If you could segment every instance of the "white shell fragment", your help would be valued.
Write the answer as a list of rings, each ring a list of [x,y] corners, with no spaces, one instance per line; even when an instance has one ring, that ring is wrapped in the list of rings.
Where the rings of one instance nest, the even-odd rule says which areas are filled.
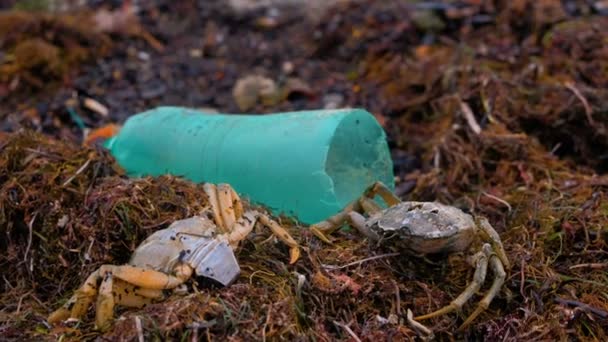
[[[196,274],[216,280],[226,287],[236,280],[240,273],[240,268],[233,251],[229,244],[219,236],[202,245],[199,249],[194,251],[189,258],[188,262],[195,270]]]

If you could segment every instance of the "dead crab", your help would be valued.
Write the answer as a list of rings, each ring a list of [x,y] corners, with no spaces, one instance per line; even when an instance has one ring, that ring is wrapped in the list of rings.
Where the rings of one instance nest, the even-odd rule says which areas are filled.
[[[48,323],[54,323],[70,318],[81,319],[96,296],[96,326],[100,329],[107,328],[113,315],[113,309],[116,304],[131,307],[140,307],[164,297],[163,290],[175,289],[186,281],[194,274],[211,278],[226,286],[233,282],[240,273],[240,269],[234,255],[233,250],[252,230],[258,220],[270,229],[281,240],[290,247],[290,263],[294,263],[299,257],[300,253],[297,243],[284,228],[264,214],[253,210],[244,210],[240,198],[230,185],[226,184],[213,185],[208,183],[203,186],[208,197],[210,209],[203,215],[177,221],[165,229],[155,232],[138,246],[127,265],[103,265],[89,276],[84,283],[64,305],[49,316]]]
[[[346,221],[374,242],[388,244],[398,250],[421,255],[443,252],[459,252],[468,250],[479,236],[483,242],[480,249],[472,258],[476,269],[472,281],[464,291],[447,306],[426,315],[415,317],[419,321],[458,310],[477,292],[485,280],[488,266],[492,269],[495,277],[492,285],[473,313],[467,318],[460,328],[466,327],[482,312],[486,309],[502,287],[505,277],[505,268],[509,269],[509,263],[499,236],[485,218],[479,217],[475,218],[457,208],[434,202],[403,202],[381,183],[377,182],[368,188],[361,197],[348,205],[339,213],[323,221],[311,226],[312,232],[322,240],[329,242],[326,235],[341,227]],[[373,200],[377,194],[389,205],[388,209],[383,209]],[[367,220],[361,213],[369,214]]]

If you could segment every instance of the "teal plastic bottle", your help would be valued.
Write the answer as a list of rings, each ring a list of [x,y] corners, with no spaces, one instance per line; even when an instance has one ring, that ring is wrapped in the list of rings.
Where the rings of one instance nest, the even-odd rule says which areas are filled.
[[[323,220],[341,210],[346,204],[360,196],[364,189],[378,179],[394,189],[393,166],[384,131],[372,114],[364,110],[353,109],[305,111],[260,115],[214,114],[181,107],[160,107],[129,117],[117,135],[106,141],[105,145],[130,177],[169,174],[183,177],[195,182],[230,183],[239,194],[267,207],[275,214],[286,214],[308,224]]]

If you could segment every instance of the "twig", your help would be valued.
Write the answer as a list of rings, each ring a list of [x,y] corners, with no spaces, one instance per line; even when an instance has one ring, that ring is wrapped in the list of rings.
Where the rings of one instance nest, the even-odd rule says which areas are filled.
[[[482,194],[506,206],[508,210],[508,212],[512,212],[512,208],[510,204],[506,201],[498,197],[488,193],[484,192],[482,192]]]
[[[143,330],[142,327],[141,320],[139,316],[135,316],[134,318],[139,342],[144,342]]]
[[[33,294],[31,294],[30,297],[34,299],[40,306],[47,310],[49,309],[48,305],[41,300]]]
[[[4,142],[5,143],[0,144],[0,151],[1,151],[8,145],[10,141],[8,140]]]
[[[416,330],[422,333],[427,336],[425,337],[428,339],[433,339],[434,335],[432,331],[422,324],[414,320],[412,311],[408,308],[407,311],[406,317],[408,324]]]
[[[90,163],[91,161],[91,159],[89,159],[76,171],[77,172],[73,175],[62,184],[62,187],[64,187],[69,184],[72,180],[86,169]]]
[[[585,264],[580,264],[574,265],[569,267],[570,270],[575,269],[581,268],[600,269],[608,268],[608,263],[583,263]]]
[[[576,97],[581,101],[585,110],[585,113],[588,121],[591,126],[595,125],[595,123],[592,117],[593,112],[588,102],[584,96],[581,93],[574,85],[572,82],[565,82],[564,85],[566,88],[573,92]]]
[[[30,221],[29,221],[27,226],[28,226],[29,233],[28,237],[28,241],[24,255],[23,263],[27,262],[27,257],[29,253],[31,247],[33,235],[33,225],[37,215],[37,213],[36,212]]]
[[[525,269],[526,263],[525,259],[522,258],[521,263],[521,268],[520,275],[521,273],[520,284],[520,293],[522,296],[522,298],[526,298],[525,294],[524,293],[525,275]]]
[[[84,107],[85,107],[98,114],[104,117],[108,117],[109,115],[109,109],[104,105],[97,101],[97,100],[90,98],[85,98],[83,102]]]
[[[560,142],[558,143],[551,149],[550,153],[551,155],[555,155],[555,154],[560,147],[561,147],[562,143]]]
[[[17,308],[15,313],[17,316],[20,312],[22,303],[24,298],[32,293],[33,290],[31,290],[27,292],[20,297],[18,303]]]
[[[195,341],[199,341],[199,332],[198,334],[199,329],[193,329],[193,333],[191,338],[190,341],[195,342]]]
[[[151,34],[145,30],[144,30],[142,26],[141,30],[138,35],[142,38],[153,48],[158,52],[163,52],[165,48],[163,44]]]
[[[360,342],[361,342],[361,340],[348,326],[342,323],[335,321],[333,321],[334,324],[344,329],[355,341]]]
[[[352,266],[361,264],[365,262],[383,258],[386,257],[390,257],[399,255],[401,254],[396,252],[394,253],[390,253],[379,255],[374,256],[357,261],[344,265],[340,266],[334,265],[330,265],[322,264],[323,267],[327,270],[336,270],[346,268]]]
[[[590,312],[602,318],[608,318],[608,312],[605,311],[600,309],[595,308],[587,304],[578,301],[572,300],[568,300],[559,298],[555,298],[554,301],[560,304],[568,305],[578,307],[582,309],[583,311]]]
[[[393,285],[395,286],[396,292],[396,298],[397,314],[400,315],[401,315],[400,295],[400,292],[398,284],[393,280]]]
[[[213,320],[207,321],[196,321],[186,326],[187,328],[195,330],[200,329],[207,329],[216,325],[218,323],[217,322],[214,318]]]
[[[469,126],[473,131],[474,133],[478,135],[480,134],[482,130],[477,121],[470,107],[466,102],[462,101],[460,101],[460,106],[462,113],[466,120]]]
[[[266,329],[270,321],[271,316],[272,304],[270,304],[267,312],[266,319],[262,328],[262,340],[265,342],[266,340]]]
[[[66,160],[64,158],[60,156],[47,153],[46,152],[30,148],[24,148],[24,150],[52,159],[60,161]]]
[[[217,323],[215,319],[214,320],[206,321],[196,321],[192,323],[185,326],[193,331],[190,341],[198,341],[200,340],[199,335],[199,330],[201,329],[205,329],[207,330],[207,334],[209,334],[209,328],[212,327]],[[212,339],[208,338],[207,340],[209,341]]]
[[[88,262],[92,261],[91,260],[91,256],[90,258],[92,248],[95,241],[94,237],[93,239],[92,237],[90,240],[90,243],[87,250],[84,255],[85,260]]]
[[[441,158],[440,151],[437,147],[434,148],[433,161],[433,166],[435,169],[439,169],[440,165]]]

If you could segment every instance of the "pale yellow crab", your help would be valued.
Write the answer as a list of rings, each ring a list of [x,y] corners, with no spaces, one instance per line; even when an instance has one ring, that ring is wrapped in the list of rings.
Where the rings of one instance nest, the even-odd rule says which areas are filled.
[[[240,198],[231,186],[227,184],[212,185],[208,183],[203,186],[209,200],[209,210],[202,215],[174,222],[168,228],[155,232],[138,246],[127,265],[103,265],[89,276],[84,283],[65,304],[48,317],[48,322],[52,324],[69,318],[80,319],[87,311],[96,296],[96,327],[102,330],[108,328],[112,318],[114,306],[141,307],[149,303],[163,299],[163,290],[175,289],[186,281],[194,274],[211,278],[226,286],[232,283],[241,272],[232,250],[251,232],[257,220],[269,228],[277,237],[290,247],[290,263],[294,263],[299,258],[300,252],[297,243],[284,228],[264,214],[253,210],[244,210]]]
[[[464,291],[447,306],[429,314],[414,318],[422,320],[445,314],[461,308],[479,289],[485,280],[488,264],[494,273],[494,282],[476,309],[465,321],[459,329],[466,327],[482,312],[486,309],[502,287],[505,277],[505,268],[509,269],[510,265],[498,233],[492,227],[484,217],[473,217],[457,208],[434,202],[403,202],[384,185],[378,182],[368,188],[361,197],[348,205],[339,213],[323,221],[311,226],[312,232],[323,241],[330,242],[326,235],[338,229],[346,222],[367,236],[369,240],[388,246],[399,251],[421,255],[450,252],[463,252],[475,246],[479,248],[473,259],[476,269],[472,281]],[[377,194],[389,205],[388,209],[383,209],[373,200]],[[361,213],[366,213],[370,216],[366,219]],[[478,245],[473,243],[482,242]]]

